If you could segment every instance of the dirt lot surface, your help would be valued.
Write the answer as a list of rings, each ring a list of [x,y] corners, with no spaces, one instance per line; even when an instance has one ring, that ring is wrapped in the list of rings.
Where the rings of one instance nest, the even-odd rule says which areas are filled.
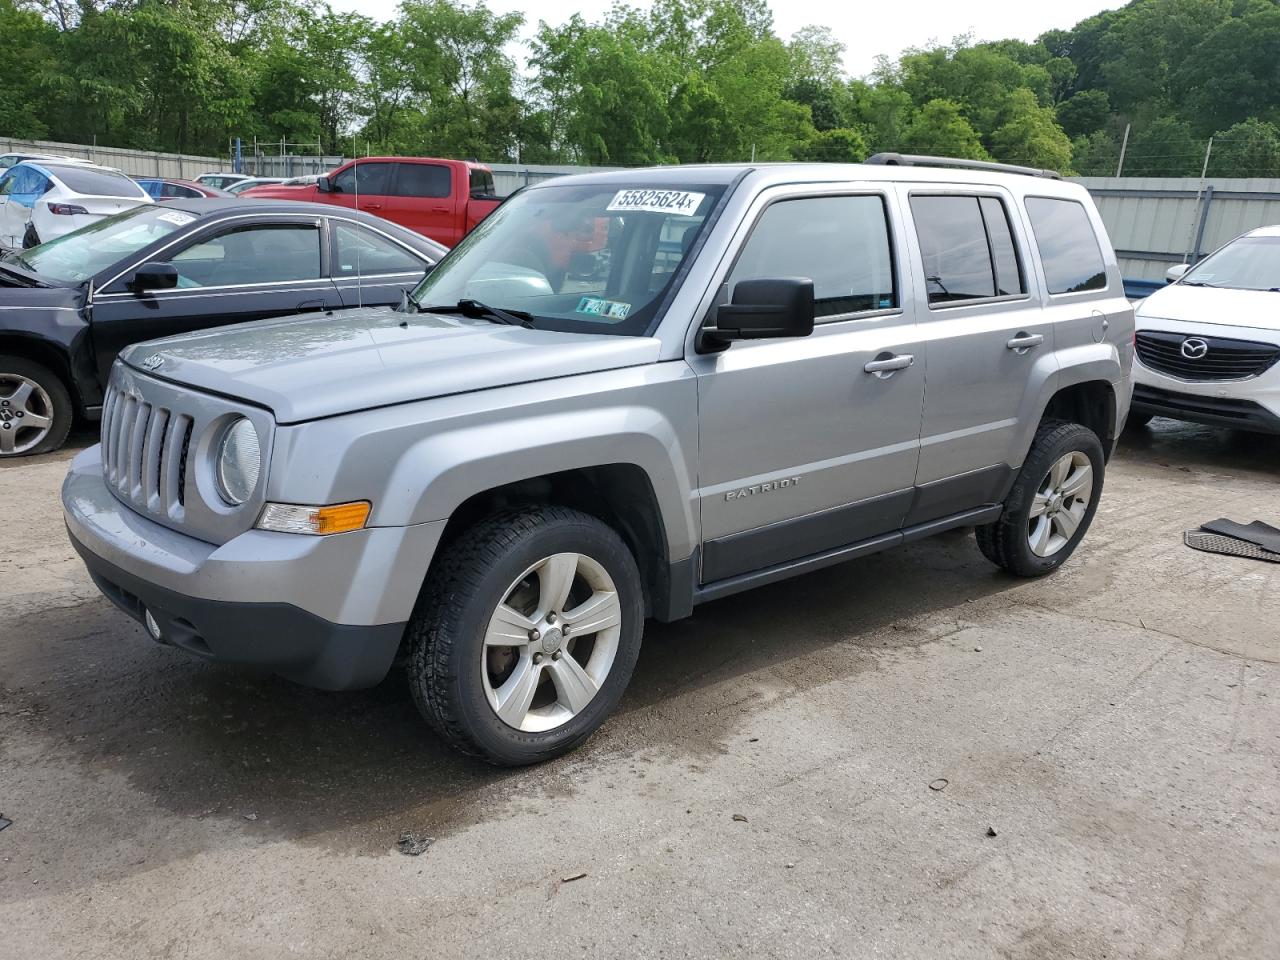
[[[362,694],[328,694],[200,663],[154,643],[96,593],[65,540],[57,494],[69,453],[0,468],[0,813],[13,824],[0,831],[0,957],[9,958],[720,957],[1272,958],[1280,948],[1280,565],[1196,553],[1181,544],[1182,531],[1219,516],[1280,523],[1280,440],[1158,422],[1126,436],[1095,523],[1080,552],[1052,578],[1017,582],[987,566],[966,533],[926,542],[700,608],[690,622],[650,626],[637,674],[620,713],[577,754],[535,769],[497,772],[453,757],[419,721],[400,674]],[[435,839],[419,857],[395,849],[402,832]]]

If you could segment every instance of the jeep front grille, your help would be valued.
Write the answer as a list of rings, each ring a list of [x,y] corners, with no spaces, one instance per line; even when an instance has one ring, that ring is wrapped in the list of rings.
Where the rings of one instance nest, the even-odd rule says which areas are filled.
[[[101,426],[102,457],[106,481],[121,499],[143,512],[164,515],[174,520],[180,520],[183,512],[186,466],[193,424],[192,418],[153,404],[112,384],[108,389],[104,403]]]
[[[1280,359],[1280,346],[1252,341],[1153,331],[1139,331],[1136,338],[1137,354],[1142,363],[1150,369],[1178,379],[1189,381],[1221,381],[1247,379],[1263,373]],[[1204,342],[1208,349],[1198,356],[1199,350],[1192,350],[1189,357],[1182,347],[1187,340]]]

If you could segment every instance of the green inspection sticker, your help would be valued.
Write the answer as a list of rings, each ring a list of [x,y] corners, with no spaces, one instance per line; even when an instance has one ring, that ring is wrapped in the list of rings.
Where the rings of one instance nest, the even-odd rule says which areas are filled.
[[[607,300],[593,297],[582,297],[574,312],[613,319],[622,320],[628,316],[632,304],[624,302]]]

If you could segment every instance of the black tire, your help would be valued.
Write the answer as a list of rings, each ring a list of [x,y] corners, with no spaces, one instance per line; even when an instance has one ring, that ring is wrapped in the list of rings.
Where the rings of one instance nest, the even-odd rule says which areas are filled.
[[[444,739],[461,752],[501,766],[519,766],[547,760],[573,749],[586,740],[617,705],[629,681],[639,652],[643,627],[643,596],[639,571],[630,550],[614,530],[588,514],[559,506],[536,506],[499,513],[476,524],[446,548],[433,567],[407,631],[410,654],[408,669],[411,692],[421,713]],[[546,557],[565,552],[581,553],[601,565],[612,580],[620,605],[621,627],[612,667],[587,705],[560,726],[542,732],[525,732],[503,722],[490,704],[485,691],[484,635],[494,611],[521,574]]]
[[[74,419],[74,408],[69,391],[60,377],[42,365],[25,358],[0,354],[0,430],[12,431],[17,442],[11,445],[15,448],[24,444],[24,437],[30,430],[22,426],[23,420],[11,414],[6,416],[5,397],[11,395],[16,384],[6,383],[6,375],[21,377],[36,383],[46,394],[52,422],[46,433],[37,444],[26,449],[5,451],[0,444],[0,460],[47,453],[60,448],[66,440]]]
[[[1089,528],[1102,493],[1105,465],[1102,445],[1094,432],[1080,424],[1046,420],[1038,430],[1030,450],[1005,501],[1002,515],[997,521],[976,528],[977,543],[984,556],[996,565],[1017,576],[1036,577],[1051,573],[1069,558]],[[1038,556],[1029,543],[1030,515],[1036,494],[1054,464],[1070,453],[1081,453],[1088,458],[1093,478],[1090,499],[1074,533],[1062,546],[1049,556]]]
[[[1149,424],[1156,416],[1154,413],[1132,411],[1125,423],[1126,429],[1137,429],[1142,428]]]
[[[24,234],[22,243],[23,249],[30,249],[40,244],[40,240],[32,223],[28,222]]]

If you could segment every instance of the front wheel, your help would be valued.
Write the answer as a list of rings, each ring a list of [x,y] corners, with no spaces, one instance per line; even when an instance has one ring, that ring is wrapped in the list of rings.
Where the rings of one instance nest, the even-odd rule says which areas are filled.
[[[49,452],[58,448],[65,442],[73,420],[73,406],[69,392],[60,378],[46,367],[22,357],[0,355],[0,460]]]
[[[461,751],[499,765],[516,766],[542,761],[573,749],[587,739],[617,705],[630,678],[640,649],[643,620],[642,588],[636,562],[619,535],[595,517],[563,507],[539,506],[496,515],[468,530],[439,556],[409,628],[411,690],[421,713],[444,738]]]
[[[977,543],[982,553],[992,562],[1017,576],[1032,577],[1049,574],[1067,560],[1084,536],[1096,511],[1103,485],[1104,461],[1102,446],[1094,432],[1080,424],[1051,421],[1041,425],[1007,499],[1000,520],[976,528]]]

